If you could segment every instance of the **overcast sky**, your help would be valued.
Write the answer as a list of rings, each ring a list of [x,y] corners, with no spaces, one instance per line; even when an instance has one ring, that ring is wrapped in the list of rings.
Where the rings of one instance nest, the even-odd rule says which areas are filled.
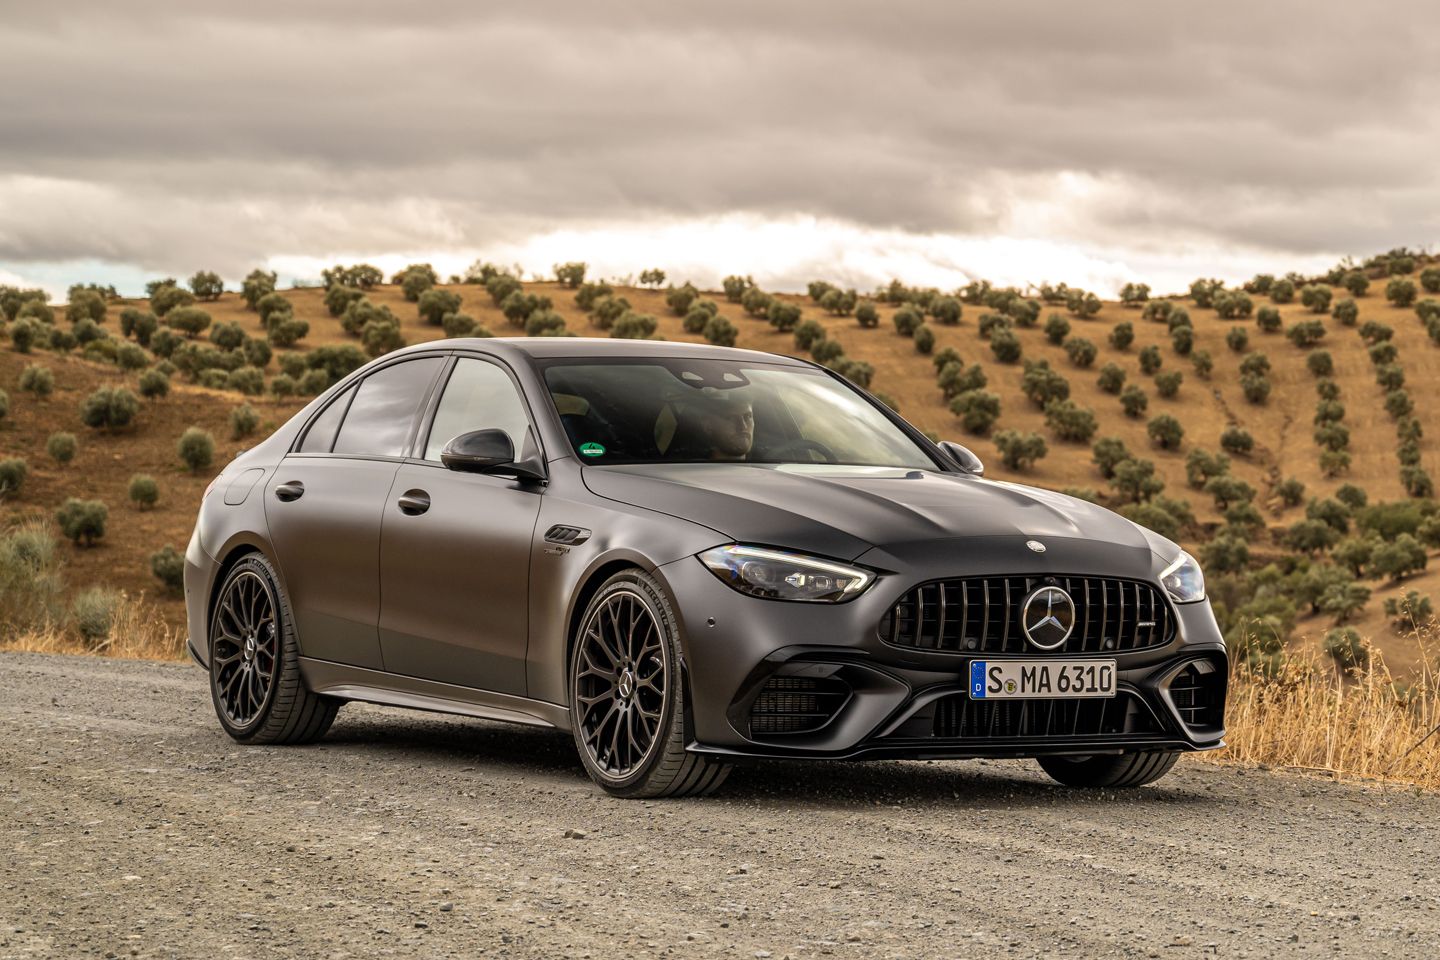
[[[821,275],[868,288],[891,277],[950,286],[977,275],[1008,283],[1060,279],[1112,293],[1131,278],[1174,289],[1200,273],[1242,278],[1260,270],[1319,269],[1344,256],[1440,241],[1440,5],[1326,0],[1171,3],[771,0],[521,3],[250,0],[226,4],[150,0],[0,3],[0,281],[65,285],[100,278],[134,291],[146,277],[213,268],[232,280],[263,263],[304,279],[332,261],[366,259],[387,267],[422,258],[451,273],[480,256],[539,270],[573,258],[615,277],[653,266],[709,284],[734,271],[782,289]]]

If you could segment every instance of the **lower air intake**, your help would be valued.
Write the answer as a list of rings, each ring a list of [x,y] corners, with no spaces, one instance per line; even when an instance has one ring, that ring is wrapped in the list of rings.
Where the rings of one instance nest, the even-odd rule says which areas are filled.
[[[1089,738],[1160,733],[1160,728],[1149,710],[1132,694],[1123,693],[1113,698],[997,700],[972,700],[965,694],[952,695],[939,700],[936,705],[932,735],[937,738],[980,741],[1000,739],[1038,739]]]
[[[816,678],[810,677],[771,677],[765,684],[751,707],[750,726],[752,735],[796,734],[812,732],[826,726],[850,696],[849,685],[837,677]]]

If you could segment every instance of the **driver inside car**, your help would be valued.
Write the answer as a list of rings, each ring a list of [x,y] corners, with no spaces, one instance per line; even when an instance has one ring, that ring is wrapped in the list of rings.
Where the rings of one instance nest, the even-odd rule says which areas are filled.
[[[705,393],[689,401],[683,409],[682,418],[688,427],[685,448],[676,452],[687,459],[718,461],[743,461],[748,459],[754,442],[755,420],[752,402],[748,398],[728,395],[724,392]]]

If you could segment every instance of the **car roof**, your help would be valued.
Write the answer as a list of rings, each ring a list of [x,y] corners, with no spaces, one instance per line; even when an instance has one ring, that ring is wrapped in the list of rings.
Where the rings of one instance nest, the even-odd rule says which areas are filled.
[[[674,341],[568,337],[505,337],[501,338],[457,338],[417,344],[407,349],[416,351],[426,349],[470,349],[493,354],[513,356],[517,354],[536,360],[571,358],[695,358],[775,363],[803,366],[804,362],[791,357],[751,350]]]

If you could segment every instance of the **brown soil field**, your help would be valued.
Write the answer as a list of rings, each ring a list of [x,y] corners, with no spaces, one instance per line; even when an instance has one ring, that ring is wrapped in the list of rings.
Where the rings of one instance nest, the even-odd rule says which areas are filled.
[[[1167,483],[1167,495],[1189,500],[1202,525],[1220,521],[1208,496],[1185,485],[1184,456],[1197,447],[1217,452],[1221,432],[1232,422],[1250,431],[1257,443],[1252,456],[1232,459],[1232,472],[1254,485],[1271,529],[1278,532],[1303,516],[1303,508],[1282,509],[1271,491],[1278,480],[1294,476],[1305,483],[1308,496],[1326,496],[1346,481],[1366,489],[1372,501],[1403,499],[1392,421],[1382,407],[1383,395],[1357,330],[1323,316],[1328,333],[1318,348],[1332,353],[1351,435],[1352,468],[1340,478],[1324,478],[1311,428],[1317,394],[1305,355],[1281,333],[1263,334],[1252,319],[1229,321],[1178,297],[1191,315],[1198,349],[1214,359],[1214,375],[1206,381],[1172,348],[1165,324],[1143,321],[1140,310],[1109,301],[1088,321],[1070,317],[1061,306],[1046,307],[1036,328],[1017,330],[1025,358],[1044,358],[1071,383],[1071,400],[1095,412],[1101,436],[1120,437],[1133,452],[1151,459]],[[112,436],[88,430],[79,422],[79,404],[94,388],[138,379],[113,367],[41,351],[25,357],[0,346],[0,386],[11,394],[10,414],[0,421],[0,457],[24,456],[31,472],[22,494],[0,505],[0,526],[30,512],[48,516],[67,497],[99,498],[110,506],[109,532],[98,547],[67,550],[70,586],[99,583],[153,596],[176,626],[184,619],[179,599],[161,594],[148,569],[148,555],[167,543],[183,550],[201,493],[213,473],[249,442],[229,439],[229,410],[247,401],[262,414],[261,435],[284,421],[303,401],[276,401],[186,385],[178,375],[167,399],[144,402],[135,426]],[[921,428],[971,446],[987,463],[987,476],[1056,488],[1107,489],[1085,444],[1057,441],[1045,426],[1043,413],[1020,393],[1021,364],[999,364],[977,332],[977,318],[986,308],[967,305],[959,326],[932,325],[938,350],[953,346],[968,363],[980,363],[1003,406],[996,428],[1040,432],[1049,441],[1050,454],[1025,474],[1006,470],[991,439],[964,434],[936,385],[933,363],[893,328],[893,307],[881,304],[879,328],[862,329],[853,317],[831,317],[804,296],[781,295],[824,325],[850,356],[874,365],[873,390],[893,398],[904,416]],[[1381,280],[1360,300],[1360,323],[1373,319],[1391,326],[1419,420],[1426,428],[1421,465],[1440,478],[1440,399],[1427,388],[1440,380],[1440,355],[1413,311],[1388,304]],[[1403,671],[1434,659],[1413,640],[1392,630],[1382,612],[1383,598],[1413,590],[1440,595],[1440,569],[1397,584],[1367,583],[1376,593],[1356,623],[1384,651],[1391,665]],[[1268,356],[1274,392],[1263,406],[1248,403],[1240,390],[1240,355],[1227,348],[1224,336],[1235,325],[1249,330],[1250,348]],[[355,341],[325,309],[320,288],[281,290],[312,329],[298,349]],[[795,354],[794,340],[710,292],[739,332],[739,347]],[[1140,419],[1125,417],[1118,398],[1097,388],[1098,369],[1114,361],[1149,395],[1149,411]],[[1100,350],[1091,369],[1076,368],[1040,328],[1051,311],[1067,316],[1073,335],[1091,340]],[[392,308],[410,344],[440,337],[441,329],[424,323],[396,285],[383,285],[369,292],[371,300]],[[194,476],[180,464],[174,447],[179,435],[192,424],[210,431],[217,440],[216,465]],[[655,315],[666,339],[699,342],[665,306],[663,291],[620,287],[636,310]],[[463,310],[499,336],[515,332],[479,285],[445,285],[463,297]],[[602,335],[574,303],[574,292],[554,283],[528,282],[525,290],[545,294],[577,335]],[[1166,370],[1182,370],[1185,379],[1177,397],[1164,400],[1139,368],[1139,351],[1157,345]],[[236,321],[252,335],[262,335],[259,319],[233,291],[201,305],[219,323]],[[1165,412],[1182,422],[1186,437],[1178,452],[1155,449],[1146,435],[1146,420]],[[39,401],[17,389],[19,374],[28,363],[43,363],[55,372],[56,391]],[[149,473],[161,484],[160,504],[143,512],[130,505],[125,488],[134,473]],[[80,452],[70,465],[58,468],[44,453],[46,437],[61,429],[80,438]],[[1136,342],[1124,352],[1109,346],[1108,333],[1120,321],[1133,322]],[[1312,644],[1331,624],[1324,617],[1302,620],[1297,634]],[[1315,316],[1296,302],[1280,307],[1285,325]],[[120,308],[135,301],[112,302],[106,325],[113,333]],[[1256,309],[1270,301],[1255,295]],[[1255,545],[1262,554],[1280,548]]]

